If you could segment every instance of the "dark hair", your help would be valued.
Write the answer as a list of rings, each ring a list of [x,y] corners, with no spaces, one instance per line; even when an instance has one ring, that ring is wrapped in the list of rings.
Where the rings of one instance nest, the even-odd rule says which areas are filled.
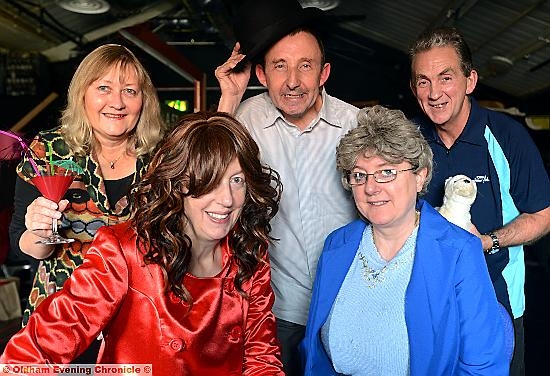
[[[163,269],[167,283],[166,289],[188,302],[193,302],[182,281],[189,267],[191,256],[191,239],[185,233],[185,216],[184,197],[197,197],[209,193],[217,187],[228,166],[234,158],[238,159],[246,180],[246,197],[239,219],[228,235],[230,247],[235,257],[238,269],[234,282],[237,289],[243,296],[242,284],[251,277],[266,253],[269,241],[273,239],[268,235],[271,229],[269,221],[277,212],[282,187],[277,172],[260,163],[258,146],[241,124],[226,113],[200,112],[185,116],[178,122],[173,130],[161,143],[149,166],[148,171],[134,189],[131,205],[133,224],[138,235],[137,245],[143,250],[145,262],[157,264]]]
[[[316,40],[321,53],[321,59],[320,64],[322,69],[324,65],[326,60],[325,55],[325,50],[321,35],[321,33],[313,27],[306,26],[302,26],[293,30],[282,38],[277,41],[276,43],[282,39],[287,36],[293,36],[301,32],[304,32],[312,35]],[[253,64],[260,64],[265,69],[265,59],[267,52],[274,46],[272,45],[257,55],[252,61]]]
[[[454,48],[458,56],[463,74],[467,77],[470,76],[471,71],[474,69],[471,52],[463,36],[459,33],[457,29],[452,27],[443,27],[430,30],[425,32],[418,37],[409,49],[409,55],[411,62],[412,62],[417,54],[431,49],[435,47],[444,47],[449,46]]]

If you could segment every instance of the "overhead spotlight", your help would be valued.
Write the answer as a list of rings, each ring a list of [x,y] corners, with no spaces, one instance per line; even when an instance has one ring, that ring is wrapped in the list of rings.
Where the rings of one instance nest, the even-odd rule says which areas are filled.
[[[331,10],[335,8],[339,5],[340,1],[338,0],[299,0],[299,1],[303,8],[308,7],[315,7],[325,11]]]
[[[68,11],[83,14],[101,14],[109,11],[110,7],[109,3],[104,0],[58,0],[57,3],[60,7]]]
[[[506,73],[512,69],[514,64],[510,58],[503,56],[498,55],[494,55],[489,59],[488,64],[489,71],[494,75],[498,75]]]

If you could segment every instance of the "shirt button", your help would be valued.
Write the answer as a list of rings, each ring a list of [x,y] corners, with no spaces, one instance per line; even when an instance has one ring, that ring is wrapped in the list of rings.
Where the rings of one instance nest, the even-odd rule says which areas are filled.
[[[230,341],[236,342],[239,341],[240,338],[242,334],[242,330],[241,327],[237,326],[234,326],[230,333]]]
[[[180,298],[172,292],[169,295],[170,301],[175,304],[177,304],[181,303],[182,299]]]
[[[178,352],[185,349],[185,343],[180,339],[173,339],[169,344],[170,349],[174,351],[174,352]]]

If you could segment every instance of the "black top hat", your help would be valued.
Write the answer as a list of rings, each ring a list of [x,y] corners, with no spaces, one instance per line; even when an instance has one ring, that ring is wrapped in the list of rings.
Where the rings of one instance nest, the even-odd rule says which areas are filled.
[[[234,25],[234,32],[236,39],[240,44],[241,52],[246,55],[236,66],[233,70],[237,71],[242,70],[247,62],[252,61],[263,53],[273,45],[294,30],[303,27],[314,27],[324,13],[322,10],[312,7],[303,8],[297,0],[246,0],[239,9],[236,15]]]

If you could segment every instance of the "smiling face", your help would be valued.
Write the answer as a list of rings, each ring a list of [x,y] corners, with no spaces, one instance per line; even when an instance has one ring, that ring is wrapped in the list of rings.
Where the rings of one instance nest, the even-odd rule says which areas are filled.
[[[421,191],[428,171],[424,168],[416,172],[412,171],[404,171],[397,174],[395,180],[385,183],[378,183],[369,175],[365,184],[352,187],[353,196],[359,212],[377,229],[399,228],[410,223],[414,223],[417,193]],[[377,156],[370,156],[360,155],[357,160],[352,172],[373,173],[379,170],[389,169],[404,170],[412,167],[409,162],[402,162],[398,164],[392,164]]]
[[[95,137],[102,143],[109,140],[124,138],[135,128],[140,116],[143,102],[143,98],[135,70],[130,68],[122,71],[119,63],[115,66],[112,66],[104,75],[89,85],[85,92],[84,99],[85,112]]]
[[[320,109],[322,104],[320,93],[320,88],[326,81],[330,73],[330,66],[327,62],[323,65],[321,51],[317,39],[310,33],[302,31],[293,35],[289,35],[283,38],[272,47],[265,56],[265,68],[260,65],[256,65],[256,73],[259,80],[268,89],[269,95],[274,104],[283,114],[285,118],[301,129],[305,129],[316,116]]]
[[[239,217],[245,201],[246,193],[246,186],[245,177],[239,162],[235,157],[228,166],[218,186],[210,192],[198,197],[186,196],[184,200],[185,212],[187,222],[185,230],[187,235],[191,238],[194,249],[213,246],[226,236],[235,224]]]
[[[469,115],[470,105],[467,95],[472,93],[477,83],[477,72],[473,69],[467,77],[461,69],[458,55],[453,47],[446,46],[444,47],[435,47],[425,51],[417,53],[412,62],[412,75],[411,89],[424,113],[439,127],[457,129],[461,131],[466,124]]]

